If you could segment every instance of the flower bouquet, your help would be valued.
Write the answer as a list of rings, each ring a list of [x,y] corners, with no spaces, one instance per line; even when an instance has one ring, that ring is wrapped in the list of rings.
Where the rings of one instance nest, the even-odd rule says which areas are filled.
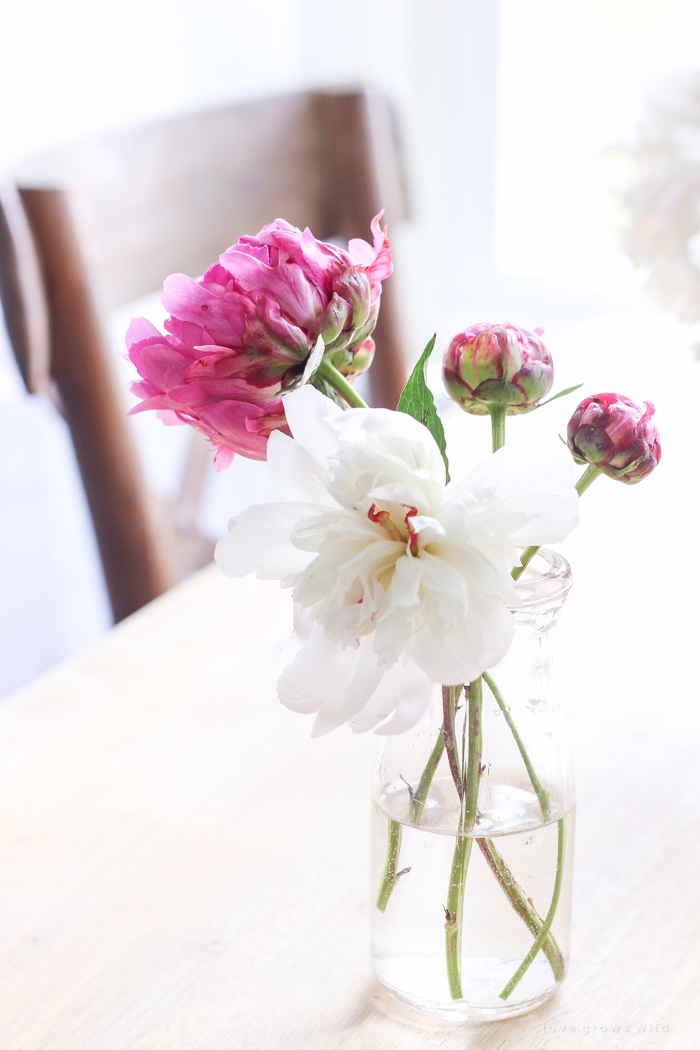
[[[178,274],[165,281],[166,335],[139,318],[130,325],[127,350],[142,379],[133,388],[143,399],[136,411],[155,408],[167,422],[192,424],[215,446],[217,469],[228,467],[235,453],[266,461],[280,501],[243,510],[217,548],[217,562],[225,575],[278,579],[293,595],[294,631],[273,653],[280,670],[278,697],[291,710],[316,714],[312,733],[318,737],[346,723],[355,732],[375,731],[382,739],[373,788],[373,965],[378,978],[396,997],[437,1015],[460,1019],[504,1017],[531,1009],[552,994],[567,967],[574,800],[572,767],[552,679],[549,639],[571,585],[570,569],[562,557],[542,545],[562,541],[578,523],[578,498],[601,473],[631,485],[653,471],[661,454],[651,403],[644,410],[618,393],[584,399],[571,417],[566,443],[557,438],[505,444],[506,417],[542,408],[553,384],[553,362],[540,336],[511,325],[475,325],[453,338],[443,359],[446,390],[467,412],[491,415],[493,454],[463,479],[451,480],[444,431],[424,374],[436,337],[421,355],[395,411],[366,407],[352,380],[370,365],[382,282],[392,271],[390,247],[378,217],[372,223],[373,245],[355,239],[345,251],[279,220],[238,241],[197,281]],[[575,462],[586,468],[575,480]]]

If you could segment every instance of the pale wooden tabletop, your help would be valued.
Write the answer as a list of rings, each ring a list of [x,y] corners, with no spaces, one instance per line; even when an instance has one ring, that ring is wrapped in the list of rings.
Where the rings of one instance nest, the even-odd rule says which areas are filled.
[[[267,659],[271,646],[288,632],[289,596],[270,583],[225,580],[212,566],[115,629],[90,653],[55,670],[0,707],[0,1021],[2,1050],[175,1050],[463,1048],[582,1048],[691,1047],[698,1022],[700,821],[699,733],[694,723],[668,719],[663,681],[652,680],[638,716],[601,720],[607,694],[591,692],[572,709],[580,794],[572,972],[554,1000],[534,1013],[505,1023],[455,1029],[392,1008],[371,978],[368,947],[368,794],[376,738],[340,731],[319,740],[309,738],[310,721],[283,709],[274,698],[275,671]],[[591,621],[584,605],[571,613],[569,638]],[[585,670],[564,677],[571,693]]]

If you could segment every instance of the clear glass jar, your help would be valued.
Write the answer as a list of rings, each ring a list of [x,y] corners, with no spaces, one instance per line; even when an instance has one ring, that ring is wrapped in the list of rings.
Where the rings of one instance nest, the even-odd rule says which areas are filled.
[[[556,553],[542,548],[516,583],[523,602],[514,612],[516,636],[505,659],[467,689],[437,687],[432,712],[410,732],[385,738],[380,747],[373,787],[372,882],[372,963],[378,979],[397,999],[452,1021],[497,1019],[524,1013],[550,997],[565,974],[569,950],[574,811],[574,780],[567,738],[553,682],[550,637],[572,583],[569,564]]]

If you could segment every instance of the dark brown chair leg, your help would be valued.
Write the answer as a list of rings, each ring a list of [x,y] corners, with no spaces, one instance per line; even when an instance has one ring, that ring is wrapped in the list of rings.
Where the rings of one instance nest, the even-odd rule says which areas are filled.
[[[70,431],[90,508],[115,621],[119,621],[165,591],[169,584],[148,513],[141,471],[98,324],[65,193],[57,189],[22,189],[20,193],[41,258],[48,307],[51,349],[51,373],[57,385]]]

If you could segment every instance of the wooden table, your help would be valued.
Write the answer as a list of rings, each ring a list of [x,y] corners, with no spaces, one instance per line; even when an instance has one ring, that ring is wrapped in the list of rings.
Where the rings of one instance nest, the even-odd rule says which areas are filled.
[[[617,1048],[692,1047],[698,1022],[700,820],[699,733],[695,723],[669,725],[662,683],[653,680],[641,714],[602,720],[606,690],[572,706],[580,788],[573,964],[555,1000],[529,1015],[504,1023],[458,1028],[426,1020],[391,1005],[371,977],[368,948],[368,789],[376,739],[340,731],[321,739],[309,738],[309,721],[282,708],[274,697],[275,671],[266,658],[273,643],[288,632],[289,596],[270,583],[225,580],[212,566],[115,628],[96,649],[39,680],[0,708],[0,1047],[4,1050],[176,1050],[466,1048]],[[566,677],[568,692],[590,687],[584,664]],[[580,629],[585,608],[573,608],[568,638]]]

